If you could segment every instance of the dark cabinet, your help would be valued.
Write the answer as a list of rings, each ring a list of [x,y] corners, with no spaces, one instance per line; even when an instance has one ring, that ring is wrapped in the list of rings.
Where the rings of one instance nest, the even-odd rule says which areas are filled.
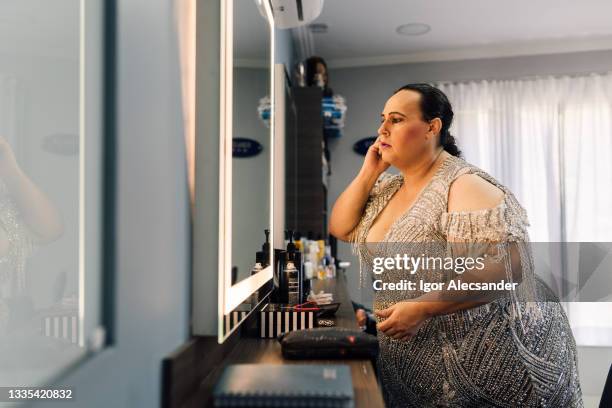
[[[324,182],[325,174],[323,162],[323,144],[322,91],[318,88],[291,88],[291,96],[295,111],[295,115],[288,115],[286,121],[285,159],[286,173],[285,185],[286,203],[286,228],[291,230],[298,231],[305,235],[312,232],[314,238],[327,236],[327,188]]]

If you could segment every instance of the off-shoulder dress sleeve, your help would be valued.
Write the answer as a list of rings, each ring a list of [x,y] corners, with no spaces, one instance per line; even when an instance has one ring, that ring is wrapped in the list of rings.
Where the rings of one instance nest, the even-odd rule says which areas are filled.
[[[528,241],[527,228],[529,224],[524,210],[512,196],[506,194],[502,202],[494,207],[472,211],[458,212],[444,212],[441,217],[441,230],[447,241],[496,242]]]

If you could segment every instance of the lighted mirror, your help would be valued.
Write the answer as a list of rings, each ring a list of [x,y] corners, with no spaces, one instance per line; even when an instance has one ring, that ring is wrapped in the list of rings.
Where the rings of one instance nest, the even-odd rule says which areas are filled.
[[[221,51],[222,55],[221,90],[221,136],[222,140],[220,186],[220,253],[219,312],[219,340],[223,341],[265,297],[266,293],[259,290],[272,276],[270,251],[264,251],[267,230],[272,243],[272,204],[271,195],[273,156],[271,109],[271,73],[273,49],[273,31],[270,24],[271,14],[268,2],[252,0],[222,1]]]

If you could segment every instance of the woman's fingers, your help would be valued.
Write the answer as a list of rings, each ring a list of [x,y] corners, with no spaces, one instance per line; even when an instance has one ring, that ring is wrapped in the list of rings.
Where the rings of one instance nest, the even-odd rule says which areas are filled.
[[[376,143],[378,144],[372,146],[372,148],[376,155],[379,160],[380,158],[382,153],[380,147],[379,143]]]
[[[388,319],[384,321],[379,323],[378,322],[377,329],[384,332],[392,327],[393,327],[393,320],[389,318],[386,318]]]
[[[390,317],[395,307],[395,305],[393,305],[385,309],[377,310],[374,311],[376,315],[383,318],[387,318]]]
[[[407,332],[398,327],[396,327],[395,322],[391,319],[387,319],[377,325],[377,329],[383,333],[387,336],[400,341],[406,341],[410,340],[413,336],[413,332]]]
[[[367,322],[367,316],[365,310],[361,309],[358,309],[356,312],[357,321],[359,326],[365,326]]]
[[[378,151],[378,150],[380,146],[380,137],[377,137],[373,144],[369,147],[374,148]]]
[[[397,335],[401,333],[394,327],[392,327],[388,329],[383,331],[384,334],[390,337],[395,337],[393,336]]]

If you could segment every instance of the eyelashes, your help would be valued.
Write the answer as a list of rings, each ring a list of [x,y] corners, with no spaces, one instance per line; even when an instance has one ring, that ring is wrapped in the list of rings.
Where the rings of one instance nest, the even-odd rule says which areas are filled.
[[[392,124],[396,124],[402,122],[403,119],[399,118],[392,118],[391,121]],[[381,119],[380,121],[380,125],[381,124],[385,122],[385,119]]]

